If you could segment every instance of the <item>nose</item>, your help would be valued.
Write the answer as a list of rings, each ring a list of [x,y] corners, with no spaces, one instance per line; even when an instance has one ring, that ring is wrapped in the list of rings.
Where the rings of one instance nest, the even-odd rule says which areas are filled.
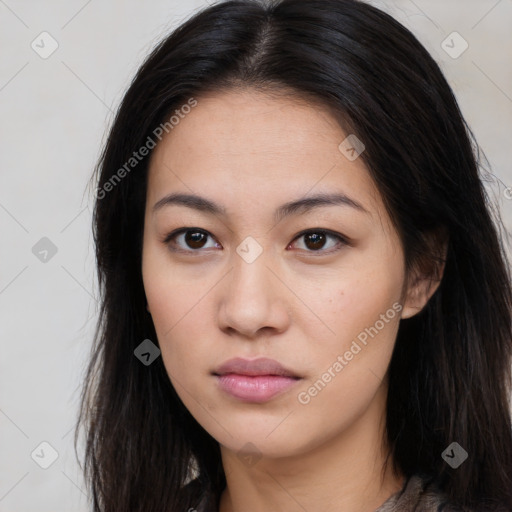
[[[285,286],[275,275],[268,258],[261,254],[255,261],[248,263],[235,253],[233,257],[233,268],[223,281],[223,286],[220,291],[221,299],[219,303],[218,320],[220,329],[231,335],[236,333],[244,338],[254,339],[262,335],[285,332],[290,322],[290,306],[287,302],[290,298],[290,293]]]

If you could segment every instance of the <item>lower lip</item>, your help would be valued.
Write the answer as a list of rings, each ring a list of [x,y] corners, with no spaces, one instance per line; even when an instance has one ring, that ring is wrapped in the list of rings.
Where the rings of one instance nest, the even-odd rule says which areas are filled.
[[[242,401],[259,403],[267,401],[281,393],[288,390],[300,380],[295,378],[271,375],[251,376],[236,374],[227,374],[216,376],[220,387],[225,392]]]

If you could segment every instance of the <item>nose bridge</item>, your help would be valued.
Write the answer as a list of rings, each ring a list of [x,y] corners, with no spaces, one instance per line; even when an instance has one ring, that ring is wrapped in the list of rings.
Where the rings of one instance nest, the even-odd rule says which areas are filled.
[[[286,320],[286,312],[283,306],[283,302],[276,286],[275,277],[268,267],[272,267],[271,251],[262,247],[254,238],[248,237],[241,242],[232,255],[232,270],[229,274],[222,301],[220,320],[224,327],[229,327],[247,335],[253,334],[263,327],[272,327],[282,329]]]
[[[264,249],[262,245],[252,237],[248,236],[240,243],[233,254],[233,270],[231,273],[231,293],[247,300],[268,300],[272,287],[268,281],[271,274],[267,266],[271,266],[270,249]]]

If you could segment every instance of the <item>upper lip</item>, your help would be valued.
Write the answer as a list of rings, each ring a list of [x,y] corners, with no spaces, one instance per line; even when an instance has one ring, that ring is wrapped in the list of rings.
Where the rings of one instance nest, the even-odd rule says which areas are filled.
[[[214,370],[214,375],[222,375],[230,373],[252,376],[263,375],[287,376],[288,377],[299,378],[299,376],[276,361],[272,359],[263,357],[251,360],[240,358],[235,358],[227,360]]]

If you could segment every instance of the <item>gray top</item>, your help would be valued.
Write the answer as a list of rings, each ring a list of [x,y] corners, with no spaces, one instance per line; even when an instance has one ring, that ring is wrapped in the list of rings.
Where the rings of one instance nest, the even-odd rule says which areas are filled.
[[[415,474],[405,482],[403,488],[385,501],[375,512],[462,512],[462,509],[450,506],[440,491],[434,485],[431,480],[425,479]],[[198,487],[197,481],[192,481],[187,486],[190,490],[192,496],[196,497],[200,501],[195,507],[196,512],[217,512],[216,505],[211,496],[201,493]]]

